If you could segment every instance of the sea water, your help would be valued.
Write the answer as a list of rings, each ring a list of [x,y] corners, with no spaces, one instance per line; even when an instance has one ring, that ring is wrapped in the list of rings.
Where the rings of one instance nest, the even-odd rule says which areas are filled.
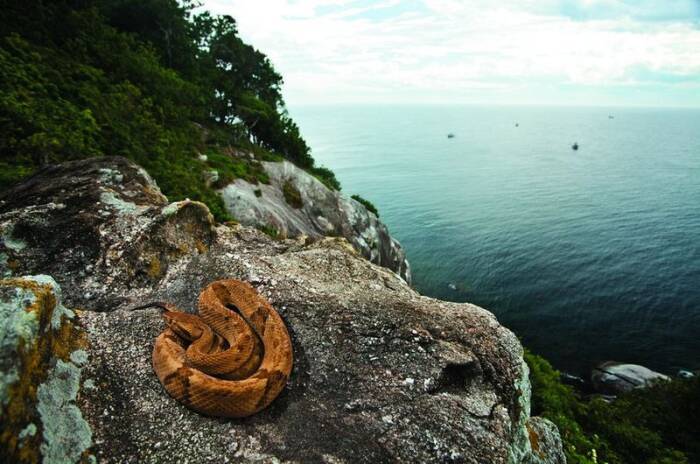
[[[670,374],[679,368],[700,369],[700,109],[431,106],[357,106],[301,106],[290,109],[318,163],[333,169],[348,195],[357,193],[375,204],[393,236],[403,244],[411,264],[415,288],[425,295],[458,302],[471,302],[489,309],[533,351],[546,356],[558,369],[584,374],[598,361],[611,360],[638,363]]]

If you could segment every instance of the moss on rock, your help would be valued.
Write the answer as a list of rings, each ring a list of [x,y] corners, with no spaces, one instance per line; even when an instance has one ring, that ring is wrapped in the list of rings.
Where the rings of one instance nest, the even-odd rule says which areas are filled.
[[[81,349],[85,344],[84,334],[74,325],[75,314],[61,304],[60,288],[50,276],[37,276],[0,280],[0,384],[0,461],[5,462],[52,462],[76,462],[83,457],[92,440],[90,430],[74,402],[78,391],[81,365],[86,362],[87,353]]]
[[[297,187],[293,184],[291,180],[286,180],[283,185],[282,189],[285,200],[292,208],[299,209],[303,207],[303,202],[301,194]]]

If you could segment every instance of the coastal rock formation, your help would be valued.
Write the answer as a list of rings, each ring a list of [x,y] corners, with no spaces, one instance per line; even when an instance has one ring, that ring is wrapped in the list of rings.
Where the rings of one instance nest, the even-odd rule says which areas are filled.
[[[270,184],[252,184],[242,179],[237,179],[221,191],[228,211],[244,225],[274,228],[283,237],[295,238],[304,235],[314,238],[326,236],[338,236],[346,238],[363,256],[374,263],[391,269],[410,283],[411,278],[410,269],[405,253],[398,241],[392,238],[386,226],[361,203],[327,187],[313,176],[287,161],[279,162],[263,162],[262,164],[270,179]]]
[[[601,393],[611,395],[615,395],[627,392],[637,388],[645,388],[657,382],[669,380],[668,376],[651,370],[641,365],[621,363],[612,361],[608,361],[601,364],[594,368],[591,374],[591,380],[594,388]]]
[[[90,428],[91,444],[86,451],[102,462],[384,462],[563,463],[563,454],[555,427],[544,420],[529,417],[530,385],[520,343],[491,313],[474,305],[444,302],[418,295],[397,274],[363,259],[344,238],[327,238],[310,244],[303,240],[274,240],[252,227],[215,225],[205,205],[188,201],[168,204],[153,181],[140,168],[121,158],[103,158],[68,163],[45,169],[0,198],[0,272],[10,276],[48,272],[63,288],[63,299],[80,312],[80,320],[72,326],[86,335],[81,378],[89,379],[75,396],[73,387],[63,386]],[[159,309],[129,310],[151,300],[170,302],[192,312],[200,291],[212,281],[231,277],[249,282],[276,308],[290,331],[295,360],[289,384],[270,407],[249,418],[237,420],[214,419],[194,413],[167,395],[150,366],[154,338],[164,329]]]
[[[0,462],[37,462],[41,456],[45,462],[75,462],[88,457],[87,449],[92,444],[90,427],[75,403],[81,383],[81,369],[87,361],[87,353],[84,349],[84,334],[74,323],[76,314],[63,306],[59,287],[51,277],[41,275],[0,280]]]

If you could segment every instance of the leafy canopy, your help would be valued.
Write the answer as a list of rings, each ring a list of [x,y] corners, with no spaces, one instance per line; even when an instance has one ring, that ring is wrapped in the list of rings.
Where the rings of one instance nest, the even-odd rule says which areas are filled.
[[[225,181],[237,176],[266,181],[258,161],[285,158],[322,179],[330,188],[341,188],[331,171],[315,166],[308,147],[286,110],[281,91],[283,81],[266,56],[239,38],[235,20],[229,16],[214,16],[206,12],[195,13],[196,2],[168,0],[7,0],[0,11],[0,191],[46,164],[72,159],[108,155],[123,155],[144,166],[157,180],[162,190],[174,201],[185,197],[206,202],[219,220],[228,219],[221,199],[208,181],[212,169],[220,170]]]

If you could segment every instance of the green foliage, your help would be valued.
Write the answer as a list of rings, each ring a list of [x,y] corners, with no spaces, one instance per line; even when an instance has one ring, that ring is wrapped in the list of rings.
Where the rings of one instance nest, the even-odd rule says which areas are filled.
[[[332,190],[339,191],[341,190],[341,186],[340,182],[336,179],[335,175],[330,169],[323,167],[313,167],[307,170],[310,173],[319,180],[327,187]]]
[[[357,201],[366,207],[368,211],[372,212],[373,213],[379,218],[379,214],[377,209],[375,205],[368,200],[364,199],[360,195],[356,194],[351,196],[351,198]]]
[[[561,434],[568,463],[573,464],[589,464],[594,462],[591,458],[593,452],[600,444],[595,437],[586,435],[583,431],[577,420],[584,412],[585,405],[577,397],[571,387],[561,383],[559,373],[545,359],[526,351],[525,359],[530,369],[530,379],[532,386],[532,414],[546,417],[557,425]]]
[[[207,164],[218,171],[219,177],[214,187],[221,188],[230,183],[235,179],[239,178],[254,184],[260,183],[269,183],[269,176],[258,161],[245,158],[238,157],[232,154],[225,154],[212,149],[207,152]]]
[[[263,226],[258,226],[258,230],[262,231],[264,233],[274,239],[278,239],[282,237],[280,237],[280,232],[275,228],[271,226],[265,225],[261,225]]]
[[[291,206],[296,209],[303,207],[303,202],[300,191],[298,190],[290,180],[286,180],[282,187],[283,194],[286,202]]]
[[[526,352],[525,357],[531,372],[533,414],[541,415],[553,421],[560,429],[568,462],[587,464],[597,462],[606,462],[610,464],[637,463],[651,464],[700,462],[700,442],[697,438],[700,434],[700,379],[685,380],[677,379],[622,395],[610,404],[600,398],[582,399],[569,387],[560,382],[558,372],[543,358]]]
[[[46,164],[93,156],[120,155],[136,161],[148,171],[171,200],[189,198],[205,202],[219,221],[230,219],[215,189],[238,177],[254,183],[269,181],[259,160],[279,161],[285,158],[308,170],[318,169],[326,182],[334,183],[332,172],[315,166],[308,147],[285,110],[281,92],[282,79],[265,55],[239,39],[234,18],[213,16],[206,12],[194,13],[196,2],[171,0],[56,0],[51,2],[8,0],[0,11],[0,191]],[[209,186],[206,173],[214,169],[219,173],[219,181]],[[253,152],[255,159],[233,156],[238,151]],[[197,154],[204,151],[210,157],[206,163],[199,160]]]

